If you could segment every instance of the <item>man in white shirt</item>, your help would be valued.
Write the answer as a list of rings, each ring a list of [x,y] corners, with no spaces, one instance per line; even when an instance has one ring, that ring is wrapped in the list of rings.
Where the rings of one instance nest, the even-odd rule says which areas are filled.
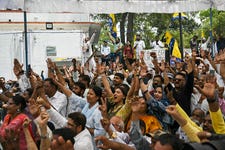
[[[136,41],[134,43],[134,47],[136,54],[136,59],[139,59],[140,57],[140,55],[141,51],[145,49],[145,43],[142,39],[141,41],[141,37],[140,33],[137,33],[136,36]]]
[[[91,37],[92,38],[87,37],[84,39],[82,49],[82,66],[86,65],[85,64],[85,63],[89,63],[89,68],[90,70],[95,69],[96,65],[95,60],[94,62],[94,57],[93,57],[88,61],[90,62],[87,62],[89,58],[93,53],[92,47],[96,33],[97,32],[94,32]]]
[[[56,86],[51,78],[47,78],[46,80],[45,78],[44,87],[45,93],[47,97],[47,98],[50,103],[54,108],[56,110],[63,116],[66,116],[67,114],[67,102],[68,104],[66,96],[57,90],[57,84]]]
[[[208,49],[208,45],[210,41],[210,37],[208,37],[207,41],[204,37],[202,40],[202,43],[200,47],[202,49],[200,50],[210,51]]]
[[[74,148],[76,150],[93,150],[92,137],[90,133],[86,128],[86,118],[82,113],[78,112],[75,112],[68,115],[67,126],[72,129],[75,133],[76,136],[74,137],[75,141]]]
[[[109,45],[108,47],[108,42],[106,41],[104,41],[103,46],[102,44],[101,48],[102,62],[106,62],[106,65],[109,66],[110,57],[110,53],[111,51]]]
[[[57,124],[58,127],[61,128],[66,126],[74,131],[75,135],[74,140],[75,140],[74,149],[77,150],[94,150],[92,139],[92,137],[90,133],[86,128],[86,116],[79,112],[74,112],[69,114],[67,119],[59,114],[59,113],[52,108],[51,107],[48,111],[49,116],[54,123]]]

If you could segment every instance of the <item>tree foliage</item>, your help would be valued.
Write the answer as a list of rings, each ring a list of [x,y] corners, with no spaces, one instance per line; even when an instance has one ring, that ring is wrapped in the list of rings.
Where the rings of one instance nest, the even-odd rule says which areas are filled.
[[[165,31],[169,30],[179,43],[180,43],[179,20],[171,21],[172,14],[159,14],[155,13],[149,14],[146,13],[142,14],[138,14],[124,13],[122,14],[116,14],[116,21],[119,26],[117,29],[120,33],[121,40],[124,44],[126,41],[126,39],[133,41],[135,32],[141,32],[142,38],[145,42],[147,48],[150,48],[150,40],[154,40],[157,37],[161,38],[165,32]],[[204,10],[206,11],[188,13],[188,20],[182,20],[183,44],[185,49],[190,47],[189,42],[193,35],[198,35],[196,36],[201,37],[203,32],[206,37],[209,36],[211,30],[210,23],[210,10]],[[212,10],[213,14],[212,25],[212,29],[214,34],[219,34],[223,36],[225,35],[225,12],[222,11]],[[108,15],[104,14],[98,15],[92,15],[95,21],[100,21],[102,25],[102,30],[100,38],[100,41],[109,39],[106,34],[109,30],[107,23],[108,21]],[[195,20],[196,16],[199,16],[201,24],[197,23]]]
[[[220,11],[213,9],[212,12],[212,29],[210,26],[210,8],[209,10],[201,11],[200,14],[200,18],[202,22],[202,26],[203,30],[206,34],[208,36],[209,36],[209,32],[212,30],[214,36],[219,36],[217,35],[224,36],[225,36],[225,13],[224,11]]]

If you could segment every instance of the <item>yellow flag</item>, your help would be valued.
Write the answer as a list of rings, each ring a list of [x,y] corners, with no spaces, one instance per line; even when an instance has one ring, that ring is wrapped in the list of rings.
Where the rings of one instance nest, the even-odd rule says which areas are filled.
[[[201,38],[205,38],[205,35],[203,29],[201,32]]]
[[[178,43],[177,42],[173,37],[169,31],[166,31],[165,35],[164,36],[165,40],[166,38],[166,44],[168,45],[169,49],[172,53],[172,57],[173,56],[177,58],[181,59],[181,53],[179,49]]]
[[[115,39],[117,37],[117,33],[116,22],[115,15],[113,14],[109,14],[109,25],[111,34]]]

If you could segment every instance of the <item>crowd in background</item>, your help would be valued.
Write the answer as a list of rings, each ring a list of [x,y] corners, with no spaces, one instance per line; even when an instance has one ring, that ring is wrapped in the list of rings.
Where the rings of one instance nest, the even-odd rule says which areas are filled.
[[[1,92],[0,96],[1,106],[1,116],[0,139],[1,148],[9,150],[15,149],[26,150],[33,150],[37,149],[44,150],[52,149],[59,150],[93,150],[102,149],[125,150],[160,150],[164,149],[173,150],[191,149],[198,146],[203,146],[201,142],[209,143],[204,145],[216,149],[222,149],[225,142],[220,140],[214,141],[215,135],[225,135],[225,125],[224,121],[225,109],[225,94],[224,90],[225,72],[225,48],[215,42],[213,46],[217,46],[216,50],[208,46],[208,40],[203,39],[199,44],[196,35],[190,42],[192,53],[190,54],[186,53],[182,61],[175,61],[175,65],[171,65],[163,60],[159,62],[156,53],[150,53],[154,67],[150,69],[144,60],[142,51],[145,49],[145,44],[138,33],[133,46],[129,41],[123,46],[118,38],[114,39],[110,37],[113,47],[112,51],[107,45],[109,41],[105,41],[101,49],[101,57],[95,56],[92,50],[92,43],[93,37],[85,39],[82,50],[83,56],[82,62],[78,63],[76,59],[72,59],[72,66],[64,66],[61,70],[51,59],[47,58],[48,76],[38,74],[30,68],[25,72],[21,63],[15,58],[13,70],[17,80],[15,81],[10,80],[6,82],[4,77],[0,77],[0,84]],[[156,40],[155,45],[159,45]]]

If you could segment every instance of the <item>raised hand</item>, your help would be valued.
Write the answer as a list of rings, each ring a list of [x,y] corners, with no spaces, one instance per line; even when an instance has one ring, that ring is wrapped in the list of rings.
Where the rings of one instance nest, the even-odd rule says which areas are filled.
[[[176,116],[178,113],[178,112],[175,105],[170,105],[166,108],[166,112],[172,116]]]
[[[106,132],[109,132],[110,128],[110,120],[108,118],[104,118],[100,120],[101,122],[102,127],[104,128]]]
[[[23,128],[28,128],[31,121],[29,118],[25,118],[23,122]]]
[[[207,75],[206,79],[206,83],[205,83],[203,88],[200,88],[199,85],[195,85],[196,88],[209,99],[213,99],[215,98],[216,84],[216,77],[209,75]]]
[[[162,59],[161,64],[159,67],[162,72],[164,72],[166,68],[166,66],[164,60],[163,61]]]
[[[181,127],[185,125],[187,122],[181,115],[177,110],[175,105],[170,105],[166,108],[166,112],[172,116],[174,120],[176,120],[179,124]]]
[[[99,106],[99,110],[100,110],[103,117],[104,118],[108,118],[107,111],[107,102],[106,98],[101,98],[101,101],[103,103]]]
[[[140,99],[136,96],[133,96],[132,98],[131,107],[132,113],[139,113],[140,109],[141,109],[141,105],[138,99]]]
[[[202,142],[209,142],[208,138],[209,138],[213,135],[209,132],[204,131],[197,133],[197,135],[201,141]]]
[[[22,70],[23,66],[23,64],[20,64],[18,60],[16,59],[14,59],[14,65],[13,70],[15,75],[18,76],[19,76],[22,71],[23,73],[23,68]]]
[[[172,105],[175,105],[177,103],[173,96],[173,91],[168,89],[169,88],[165,87],[166,91],[167,95],[166,93],[167,97]]]
[[[42,129],[46,127],[47,127],[47,123],[49,119],[49,116],[45,109],[46,108],[42,106],[40,107],[39,107],[41,111],[40,115],[41,119],[39,121],[38,119],[38,124],[41,129]]]
[[[54,139],[51,144],[51,146],[50,150],[74,150],[74,148],[72,142],[69,140],[65,141],[62,136],[59,136],[56,141],[55,139]]]
[[[37,103],[36,103],[34,99],[29,99],[29,102],[28,109],[31,115],[35,117],[39,116],[39,107]]]
[[[49,57],[46,61],[48,69],[52,69],[53,70],[54,69],[54,65],[51,59]]]

